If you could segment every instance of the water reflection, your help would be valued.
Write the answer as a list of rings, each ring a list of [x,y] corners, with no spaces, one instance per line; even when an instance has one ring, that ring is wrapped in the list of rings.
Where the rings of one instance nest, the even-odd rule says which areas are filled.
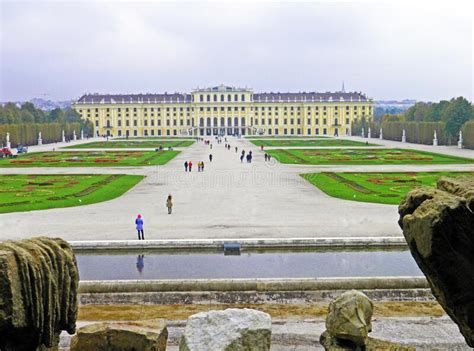
[[[144,256],[143,254],[139,254],[137,257],[136,268],[140,275],[142,275],[144,267]]]
[[[351,277],[358,276],[363,277],[386,276],[422,276],[421,272],[408,251],[308,252],[245,252],[241,255],[225,255],[221,253],[204,253],[200,252],[180,253],[147,252],[147,270],[144,269],[144,253],[135,251],[112,254],[76,254],[81,280],[147,279],[195,279],[230,278],[285,278],[324,277]],[[137,260],[135,265],[125,263]]]

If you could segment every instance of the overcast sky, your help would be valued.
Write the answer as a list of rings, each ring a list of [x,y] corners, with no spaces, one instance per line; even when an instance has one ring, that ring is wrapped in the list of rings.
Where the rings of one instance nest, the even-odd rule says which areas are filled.
[[[445,5],[415,1],[375,2],[229,2],[45,1],[1,1],[0,101],[19,100],[41,97],[54,100],[74,99],[87,92],[113,93],[188,92],[195,88],[220,84],[252,87],[255,92],[274,91],[339,91],[344,80],[347,90],[364,92],[376,99],[400,99],[409,98],[435,101],[461,95],[473,100],[473,52],[472,1],[446,1]]]

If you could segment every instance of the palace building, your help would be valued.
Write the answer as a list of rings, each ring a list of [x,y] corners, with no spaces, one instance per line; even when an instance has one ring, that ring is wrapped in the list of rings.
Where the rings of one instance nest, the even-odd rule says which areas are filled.
[[[373,101],[363,93],[345,91],[320,93],[314,92],[282,93],[278,92],[264,93],[254,93],[251,89],[222,86],[194,90],[190,93],[136,94],[113,95],[85,94],[72,107],[85,119],[93,123],[96,135],[121,136],[174,136],[191,135],[196,136],[219,135],[315,136],[322,135],[334,136],[351,134],[351,123],[364,117],[369,121],[373,116]]]

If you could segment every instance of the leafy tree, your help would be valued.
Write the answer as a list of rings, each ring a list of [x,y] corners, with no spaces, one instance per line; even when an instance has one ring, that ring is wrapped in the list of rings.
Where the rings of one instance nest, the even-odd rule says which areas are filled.
[[[405,117],[406,121],[424,121],[430,110],[430,104],[429,104],[422,102],[418,102],[413,106],[408,109],[405,114]]]
[[[460,97],[451,100],[443,115],[443,120],[446,124],[445,125],[445,129],[446,133],[452,137],[454,137],[458,134],[461,127],[465,122],[474,119],[474,115],[472,106],[469,101],[462,97]]]

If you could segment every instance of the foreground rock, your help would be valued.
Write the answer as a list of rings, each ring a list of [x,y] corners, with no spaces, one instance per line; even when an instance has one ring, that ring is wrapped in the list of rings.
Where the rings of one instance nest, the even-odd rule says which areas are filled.
[[[368,297],[364,294],[355,290],[351,290],[342,294],[330,303],[326,321],[327,335],[330,335],[332,339],[348,345],[359,346],[363,346],[367,344],[368,334],[372,329],[371,320],[373,312],[373,304]]]
[[[76,260],[71,248],[63,239],[40,238],[17,241],[7,241],[0,244],[0,351],[12,351],[57,349],[60,331],[64,330],[71,334],[75,332],[78,307],[77,298],[79,279]]]
[[[137,350],[144,351],[165,351],[168,335],[167,327],[164,320],[160,319],[153,320],[135,321],[111,323],[97,323],[89,325],[79,329],[77,334],[72,338],[70,351],[111,351],[133,351]]]
[[[250,309],[228,309],[221,311],[213,311],[200,313],[193,315],[188,319],[185,331],[181,339],[179,347],[179,351],[204,351],[208,350],[219,351],[230,351],[237,350],[241,351],[260,350],[270,350],[271,334],[271,317],[266,313]]]
[[[418,265],[425,275],[435,296],[440,304],[459,327],[469,346],[474,347],[474,213],[472,212],[474,200],[474,180],[470,177],[453,179],[443,178],[438,181],[437,189],[427,188],[415,189],[409,193],[399,207],[399,224],[403,232],[412,254]]]

